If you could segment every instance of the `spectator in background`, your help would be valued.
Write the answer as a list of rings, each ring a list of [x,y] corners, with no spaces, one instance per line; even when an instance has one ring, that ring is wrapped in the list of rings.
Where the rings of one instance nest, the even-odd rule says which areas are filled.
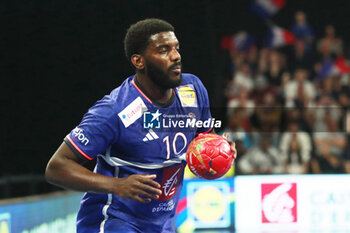
[[[268,62],[269,54],[270,50],[266,48],[262,48],[259,53],[258,64],[258,73],[262,74],[263,73],[267,72],[268,68]]]
[[[308,72],[306,69],[302,68],[297,68],[294,73],[294,79],[286,83],[285,88],[285,106],[288,107],[305,107],[310,106],[313,101],[314,101],[316,94],[316,92],[314,84],[308,80]]]
[[[312,160],[312,166],[313,173],[340,173],[344,172],[344,166],[343,162],[344,150],[346,146],[346,136],[344,132],[340,132],[338,127],[339,123],[337,118],[333,118],[330,113],[333,109],[327,109],[324,119],[327,126],[327,131],[317,131],[313,134],[316,151],[316,158]]]
[[[306,42],[303,40],[296,40],[295,45],[294,43],[293,51],[289,58],[289,68],[291,72],[293,72],[299,67],[303,67],[308,70],[311,70],[313,65],[313,57],[311,52],[307,52],[306,47]]]
[[[309,117],[311,118],[309,122],[313,124],[311,124],[312,130],[314,132],[327,132],[329,131],[329,127],[328,123],[329,119],[335,120],[335,121],[339,122],[342,112],[342,110],[337,102],[328,95],[327,94],[323,94],[317,99],[315,107],[307,109]]]
[[[291,31],[297,39],[297,40],[302,41],[304,42],[306,46],[306,50],[309,51],[311,50],[312,45],[314,38],[314,31],[310,24],[307,22],[306,15],[303,11],[297,11],[295,14],[295,22],[291,27],[290,29]]]
[[[276,96],[274,92],[266,92],[264,96],[261,104],[257,105],[257,108],[255,108],[255,112],[253,116],[252,115],[253,126],[256,131],[268,133],[277,132],[279,131],[279,123],[281,120],[282,112],[282,108],[276,101]]]
[[[309,135],[312,131],[312,121],[310,125],[310,121],[314,120],[314,118],[310,117],[308,114],[308,109],[298,108],[287,108],[289,109],[285,109],[283,121],[281,123],[281,132],[290,131],[288,124],[290,122],[296,122],[298,123],[298,127],[300,131],[309,133]],[[309,108],[312,109],[314,108]]]
[[[247,118],[249,118],[252,114],[254,110],[255,105],[254,101],[249,98],[249,93],[247,89],[243,87],[238,90],[238,92],[237,97],[230,100],[227,105],[227,112],[228,116],[230,116],[235,108],[243,108],[243,112],[244,111]]]
[[[333,25],[327,25],[325,28],[325,36],[317,42],[317,50],[322,56],[322,58],[334,58],[339,56],[343,54],[343,43],[341,38],[336,37],[336,34],[335,29]]]
[[[347,131],[347,135],[346,139],[347,141],[346,146],[344,150],[344,172],[348,174],[350,174],[350,127],[349,125]],[[347,117],[349,122],[347,123],[350,125],[350,113],[347,113]]]
[[[252,72],[254,72],[254,73],[258,71],[258,59],[259,51],[255,45],[253,46],[251,46],[247,52],[246,50],[246,61],[248,64]]]
[[[253,89],[254,85],[252,77],[252,74],[249,66],[247,63],[243,63],[238,69],[233,78],[233,86],[238,90],[242,88],[248,91],[249,92]]]
[[[346,133],[350,133],[350,92],[345,89],[344,89],[339,93],[337,101],[340,107],[341,113],[342,113],[339,120],[340,122],[340,127],[342,130],[343,128]],[[350,153],[350,150],[349,151]]]
[[[286,96],[285,89],[287,84],[291,81],[292,77],[291,73],[289,72],[284,72],[282,76],[281,85],[279,86],[277,95],[282,106],[285,102]]]
[[[238,107],[233,109],[232,108],[232,113],[230,114],[226,128],[225,128],[223,133],[227,133],[227,140],[230,141],[234,141],[236,146],[237,152],[239,154],[244,154],[251,145],[252,144],[251,139],[249,134],[250,132],[250,123],[248,117],[247,119],[246,109],[242,107]]]
[[[250,93],[254,86],[252,74],[250,68],[248,64],[244,62],[244,63],[239,66],[233,76],[232,80],[230,80],[226,89],[226,95],[229,101],[237,97],[241,89],[245,89],[248,93]]]
[[[348,94],[350,94],[350,90],[349,86],[342,86],[345,85],[341,82],[343,81],[341,76],[335,76],[333,82],[333,89],[331,93],[332,98],[336,100],[340,106],[346,108],[350,106],[349,98]]]
[[[342,131],[346,127],[345,120],[350,103],[350,79],[346,57],[342,57],[343,53],[343,43],[341,38],[336,35],[334,27],[329,24],[325,29],[325,36],[317,41],[312,25],[307,21],[307,15],[302,11],[297,11],[295,15],[295,22],[289,27],[296,38],[295,45],[288,47],[281,47],[277,50],[265,48],[258,49],[254,46],[251,50],[238,50],[231,54],[234,70],[232,74],[232,81],[228,89],[231,93],[228,104],[228,117],[236,118],[238,116],[232,116],[233,108],[242,107],[247,110],[239,110],[239,115],[244,115],[249,118],[234,124],[241,124],[242,128],[247,128],[243,125],[251,125],[249,137],[251,141],[251,149],[246,147],[241,151],[250,150],[245,154],[249,155],[253,149],[261,148],[261,138],[267,135],[270,137],[270,144],[276,148],[280,148],[282,152],[281,156],[286,166],[286,172],[304,174],[309,168],[309,172],[321,173],[326,168],[324,164],[331,163],[329,170],[343,170],[350,173],[350,146],[342,149],[344,153],[338,158],[345,163],[338,169],[331,166],[335,159],[326,160],[331,157],[326,154],[316,150],[314,145],[316,142],[311,135],[316,136],[315,132],[328,132],[329,123],[326,119],[331,117],[338,123],[337,127]],[[242,173],[248,161],[242,156]],[[242,138],[241,134],[231,133],[235,139]],[[248,171],[244,174],[251,173],[258,173],[259,169]],[[250,113],[250,106],[255,106],[253,113]],[[230,128],[233,133],[237,126]],[[283,110],[281,105],[288,108]],[[279,134],[283,131],[290,131],[285,133]],[[347,142],[350,143],[350,135]],[[317,162],[316,167],[313,161]]]
[[[335,102],[336,102],[339,92],[339,77],[337,76],[330,76],[323,79],[318,82],[318,91],[320,94],[329,96]]]
[[[348,90],[348,88],[344,88],[340,93],[338,97],[338,102],[340,105],[342,110],[342,114],[340,118],[340,126],[342,130],[343,128],[346,135],[346,146],[345,146],[343,158],[344,158],[344,172],[350,174],[350,93]]]
[[[285,66],[285,59],[282,54],[276,51],[272,50],[271,50],[269,54],[268,59],[267,69],[264,73],[264,75],[267,79],[269,84],[270,85],[276,88],[277,88],[281,85],[283,72],[284,73],[286,71]]]
[[[248,149],[247,153],[243,154],[240,159],[237,163],[237,172],[241,174],[256,174],[254,175],[261,174],[280,174],[284,172],[283,165],[283,161],[278,148],[274,147],[271,143],[271,138],[267,135],[262,135],[259,142],[257,146],[254,146]]]
[[[305,132],[300,131],[299,121],[294,120],[288,123],[288,131],[283,133],[281,136],[280,148],[284,162],[285,169],[285,173],[292,174],[305,174],[308,172],[308,168],[309,162],[311,158],[312,147],[310,135]]]

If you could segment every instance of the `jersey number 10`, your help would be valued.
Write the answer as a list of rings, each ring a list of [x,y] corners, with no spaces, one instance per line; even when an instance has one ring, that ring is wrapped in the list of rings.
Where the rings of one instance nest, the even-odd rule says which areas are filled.
[[[172,141],[172,148],[173,152],[176,156],[180,154],[186,147],[187,145],[187,139],[185,135],[181,132],[177,132],[174,137]],[[171,137],[167,136],[165,137],[164,137],[163,141],[166,145],[167,152],[166,159],[170,159],[171,152],[170,143],[170,138]],[[183,141],[183,145],[181,148],[177,148],[177,144],[176,146],[177,140],[181,140],[181,137]]]

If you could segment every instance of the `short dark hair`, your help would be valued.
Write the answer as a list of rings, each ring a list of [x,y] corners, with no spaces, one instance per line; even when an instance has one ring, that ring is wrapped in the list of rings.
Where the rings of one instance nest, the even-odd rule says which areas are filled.
[[[130,60],[131,56],[134,54],[142,54],[146,49],[149,43],[150,36],[161,32],[171,31],[175,31],[174,27],[169,23],[163,20],[155,18],[150,18],[148,19],[142,20],[130,26],[128,29],[124,39],[124,48],[126,57]]]

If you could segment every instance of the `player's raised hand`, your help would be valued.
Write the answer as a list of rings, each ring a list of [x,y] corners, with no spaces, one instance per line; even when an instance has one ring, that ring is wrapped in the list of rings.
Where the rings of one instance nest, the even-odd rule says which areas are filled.
[[[160,184],[153,179],[157,178],[155,174],[151,175],[143,175],[135,174],[124,178],[120,178],[116,179],[117,183],[115,187],[116,189],[115,193],[121,197],[126,199],[135,200],[142,203],[147,203],[154,199],[158,199],[162,192],[160,188]]]
[[[222,137],[226,139],[230,144],[230,146],[234,159],[236,159],[237,155],[237,151],[235,145],[235,143],[227,140],[228,135],[227,133],[223,133]]]

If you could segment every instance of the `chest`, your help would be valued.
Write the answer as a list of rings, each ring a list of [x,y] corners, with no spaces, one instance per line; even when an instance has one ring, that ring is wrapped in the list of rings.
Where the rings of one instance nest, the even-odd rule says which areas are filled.
[[[138,120],[128,127],[121,130],[120,138],[117,143],[112,146],[112,155],[130,161],[145,163],[162,163],[167,160],[177,158],[185,153],[190,142],[194,139],[197,130],[196,125],[193,125],[193,119],[199,117],[200,111],[196,108],[185,108],[180,105],[175,104],[172,108],[148,108]]]

